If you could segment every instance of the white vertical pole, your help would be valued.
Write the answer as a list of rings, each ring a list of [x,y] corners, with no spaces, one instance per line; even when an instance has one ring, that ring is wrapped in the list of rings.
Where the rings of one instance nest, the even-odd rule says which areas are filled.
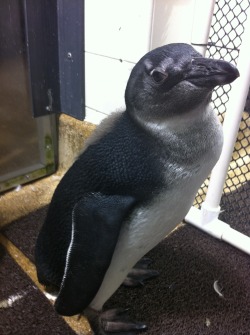
[[[207,47],[207,43],[209,35],[211,24],[214,8],[215,0],[195,0],[194,12],[192,32],[191,39],[191,43],[195,49],[203,55],[205,55],[205,54]]]
[[[242,37],[242,43],[240,48],[240,52],[237,64],[237,67],[240,73],[240,77],[232,84],[232,88],[230,92],[229,101],[227,105],[227,109],[223,125],[224,143],[220,158],[212,172],[208,189],[205,201],[202,205],[203,219],[203,224],[204,224],[218,217],[220,210],[220,201],[223,190],[224,183],[226,178],[228,167],[231,159],[241,120],[248,93],[250,82],[250,61],[249,52],[250,30],[250,16],[245,23],[245,30]]]

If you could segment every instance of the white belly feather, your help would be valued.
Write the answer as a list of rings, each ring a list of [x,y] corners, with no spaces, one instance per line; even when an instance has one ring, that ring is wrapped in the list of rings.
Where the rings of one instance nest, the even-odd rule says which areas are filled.
[[[99,290],[90,305],[93,309],[100,310],[104,304],[123,282],[131,268],[149,251],[154,247],[181,222],[192,205],[196,194],[200,186],[207,177],[220,155],[222,144],[222,137],[221,128],[216,119],[213,120],[213,127],[214,133],[210,134],[213,144],[207,152],[201,155],[200,159],[193,165],[183,167],[183,173],[179,171],[179,178],[173,180],[170,188],[168,187],[157,196],[145,207],[136,208],[128,221],[124,223],[120,233],[116,248],[113,255],[110,267],[107,271],[102,284]],[[166,178],[168,181],[170,177],[167,172]],[[182,169],[181,165],[178,169]]]

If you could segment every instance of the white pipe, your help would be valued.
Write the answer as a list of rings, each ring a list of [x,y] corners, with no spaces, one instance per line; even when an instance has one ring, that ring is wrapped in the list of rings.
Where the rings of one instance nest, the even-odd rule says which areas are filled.
[[[224,184],[227,174],[228,168],[232,155],[239,128],[247,97],[250,84],[250,62],[249,51],[250,29],[250,18],[248,18],[245,23],[245,31],[242,38],[242,43],[240,48],[240,52],[237,64],[237,67],[240,73],[240,77],[232,84],[232,89],[231,89],[223,126],[224,140],[224,144],[220,158],[212,172],[208,189],[205,201],[202,205],[203,216],[203,223],[205,224],[211,220],[218,217],[220,210],[220,201],[223,190]]]
[[[195,0],[194,12],[192,32],[191,39],[191,43],[195,49],[203,55],[205,55],[205,54],[207,47],[207,43],[209,35],[214,8],[215,0]]]
[[[248,18],[245,24],[245,31],[242,40],[237,66],[241,76],[232,84],[232,88],[230,92],[230,97],[223,126],[224,142],[222,153],[218,162],[212,172],[206,198],[200,210],[194,207],[191,208],[185,218],[186,222],[190,223],[207,233],[232,245],[250,255],[250,237],[247,236],[233,229],[226,223],[218,219],[218,217],[220,210],[220,202],[227,173],[228,168],[231,158],[238,132],[240,123],[246,100],[250,83],[250,65],[249,50],[250,28],[250,18]]]
[[[212,236],[224,241],[230,244],[244,252],[250,255],[250,237],[247,236],[233,229],[226,223],[218,219],[215,219],[206,224],[203,224],[203,216],[202,211],[192,206],[185,218],[185,221],[204,231]]]

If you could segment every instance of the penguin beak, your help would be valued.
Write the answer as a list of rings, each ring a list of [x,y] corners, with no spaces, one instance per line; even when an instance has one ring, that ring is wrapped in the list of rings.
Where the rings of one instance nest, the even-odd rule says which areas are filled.
[[[205,87],[209,87],[213,88],[218,85],[223,85],[228,84],[234,81],[239,76],[239,72],[237,68],[232,64],[222,60],[211,59],[202,57],[198,57],[192,59],[190,71],[187,72],[185,79],[190,82],[197,86]]]

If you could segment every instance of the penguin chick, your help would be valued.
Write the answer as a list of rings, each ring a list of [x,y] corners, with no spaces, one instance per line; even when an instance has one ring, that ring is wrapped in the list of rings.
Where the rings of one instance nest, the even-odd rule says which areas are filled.
[[[216,115],[209,104],[214,86],[230,83],[239,76],[238,70],[232,65],[224,61],[204,58],[188,44],[177,43],[164,46],[151,51],[141,58],[132,70],[125,92],[126,110],[108,118],[98,128],[90,139],[86,148],[67,172],[56,189],[49,207],[46,219],[37,240],[35,255],[38,279],[42,284],[57,286],[60,292],[54,306],[59,314],[72,315],[80,313],[85,309],[96,334],[120,333],[125,334],[134,334],[139,330],[146,329],[144,324],[130,322],[120,311],[102,312],[103,305],[120,286],[133,266],[149,251],[154,247],[185,217],[193,202],[198,189],[210,172],[220,156],[223,141],[221,126]]]

